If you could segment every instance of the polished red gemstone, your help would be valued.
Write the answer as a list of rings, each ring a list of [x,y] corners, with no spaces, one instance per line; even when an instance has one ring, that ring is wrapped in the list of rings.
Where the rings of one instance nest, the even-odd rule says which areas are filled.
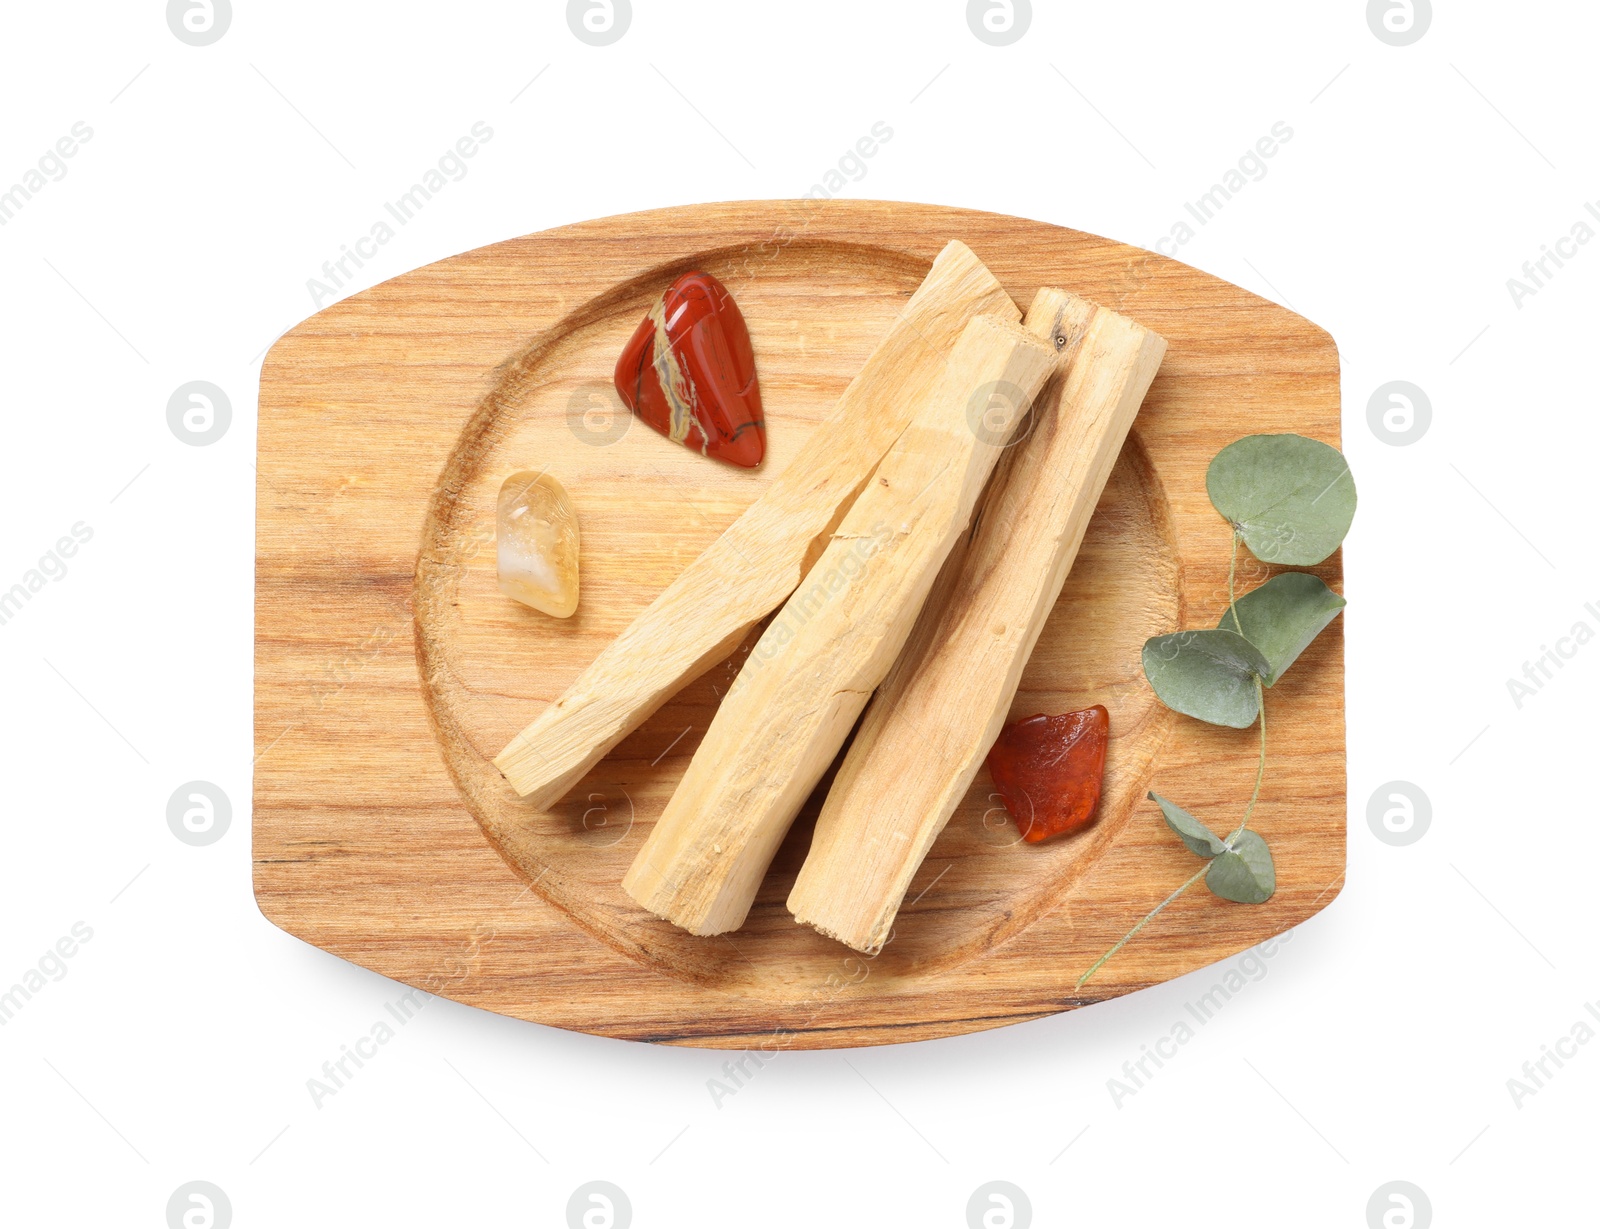
[[[1100,797],[1109,732],[1109,715],[1105,706],[1098,706],[1057,716],[1038,715],[1006,726],[989,753],[987,763],[995,786],[1025,840],[1034,843],[1080,830],[1091,822]]]
[[[758,467],[765,455],[765,427],[753,351],[745,322],[735,300],[719,280],[703,272],[688,272],[674,281],[641,322],[622,353],[615,370],[615,386],[623,402],[646,423],[665,436],[703,454],[744,467]]]

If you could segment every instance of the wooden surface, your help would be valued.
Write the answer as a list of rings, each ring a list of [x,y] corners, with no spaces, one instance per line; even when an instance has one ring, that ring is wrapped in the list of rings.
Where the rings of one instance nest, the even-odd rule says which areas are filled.
[[[948,355],[945,370],[839,525],[827,549],[759,638],[722,702],[693,759],[623,881],[623,889],[639,904],[699,936],[740,930],[790,826],[847,741],[859,716],[893,665],[949,552],[964,533],[1006,439],[1054,366],[1055,348],[1010,319],[982,315],[971,319]],[[969,421],[975,397],[987,400],[996,387],[1015,390],[992,437]]]
[[[1055,288],[1044,288],[1029,307],[1025,325],[1056,348],[1056,376],[1034,400],[1028,429],[1007,448],[963,546],[953,552],[894,668],[876,692],[819,812],[810,849],[786,904],[797,919],[859,951],[876,953],[889,938],[896,913],[939,833],[967,794],[1009,714],[1021,676],[1056,602],[1125,440],[1166,350],[1165,340],[1128,318]],[[1035,817],[1021,812],[1023,826]]]
[[[725,660],[760,620],[784,603],[822,551],[858,493],[943,374],[949,352],[974,314],[994,314],[1017,320],[1021,312],[970,249],[954,240],[939,254],[917,291],[903,306],[829,414],[780,472],[769,476],[756,499],[613,640],[554,702],[546,705],[493,761],[520,795],[541,811],[561,802],[600,759],[686,684]]]
[[[1205,465],[1224,444],[1251,431],[1294,431],[1339,444],[1339,373],[1333,340],[1289,311],[1173,261],[1082,233],[1014,218],[919,205],[829,200],[697,206],[600,220],[501,243],[419,269],[323,310],[278,341],[263,364],[259,438],[254,856],[256,897],[266,917],[308,942],[401,981],[496,1012],[607,1036],[713,1046],[823,1047],[907,1041],[995,1027],[1129,992],[1215,962],[1294,925],[1332,901],[1343,880],[1345,838],[1342,622],[1335,622],[1268,697],[1274,745],[1255,826],[1273,843],[1279,891],[1266,906],[1238,906],[1192,891],[1075,994],[1075,977],[1194,868],[1143,795],[1152,787],[1218,825],[1233,822],[1253,782],[1254,732],[1216,729],[1169,714],[1152,697],[1138,667],[1143,639],[1184,626],[1213,627],[1225,603],[1229,535],[1204,493]],[[1168,338],[1170,348],[1023,678],[1011,716],[1106,704],[1113,730],[1100,822],[1074,839],[1023,845],[981,773],[914,880],[891,942],[870,960],[794,922],[785,907],[820,798],[807,803],[741,931],[697,939],[646,913],[622,894],[619,881],[684,770],[747,646],[667,703],[595,767],[563,805],[541,812],[517,797],[490,760],[784,469],[875,346],[948,238],[966,241],[1020,303],[1057,284],[1134,318]],[[754,343],[768,420],[769,458],[756,472],[711,463],[628,419],[609,387],[616,355],[660,288],[691,267],[718,275],[738,298]],[[578,506],[584,553],[580,610],[554,621],[497,593],[493,549],[495,493],[507,473],[550,465]],[[1340,556],[1314,571],[1339,588]],[[1270,573],[1245,559],[1241,589]]]

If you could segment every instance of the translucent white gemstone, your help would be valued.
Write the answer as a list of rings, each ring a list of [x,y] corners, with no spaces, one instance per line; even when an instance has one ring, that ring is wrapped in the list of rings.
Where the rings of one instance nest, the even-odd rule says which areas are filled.
[[[576,612],[579,596],[579,534],[577,517],[570,498],[557,480],[544,471],[521,471],[506,479],[500,491],[497,508],[497,560],[499,589],[506,595],[553,617],[566,618]]]

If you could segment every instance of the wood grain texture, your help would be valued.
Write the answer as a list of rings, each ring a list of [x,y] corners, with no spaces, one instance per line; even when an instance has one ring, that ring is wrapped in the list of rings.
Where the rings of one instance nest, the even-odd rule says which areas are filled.
[[[500,752],[494,764],[536,809],[553,807],[611,749],[689,681],[726,659],[752,628],[791,594],[872,472],[942,373],[949,350],[974,314],[996,314],[1015,322],[1021,313],[969,248],[954,240],[938,255],[926,279],[895,317],[830,414],[781,473],[770,477],[752,504],[584,669],[583,673]]]
[[[936,593],[924,606],[908,645],[872,701],[819,813],[814,839],[786,905],[798,920],[862,952],[877,952],[887,940],[899,906],[933,842],[970,787],[1009,713],[1021,675],[1057,599],[1131,425],[1166,350],[1165,340],[1131,320],[1055,288],[1041,289],[1028,310],[1026,328],[1056,347],[1057,375],[1034,402],[1027,436],[1009,446],[963,549],[952,553]]]
[[[1143,639],[1184,625],[1213,626],[1225,603],[1228,535],[1205,495],[1205,467],[1219,447],[1251,431],[1294,431],[1339,444],[1339,360],[1329,336],[1283,308],[1161,256],[1044,223],[932,206],[832,201],[713,204],[605,219],[496,244],[397,277],[318,313],[276,343],[263,366],[259,438],[254,856],[256,897],[266,917],[310,943],[409,984],[507,1015],[615,1037],[723,1047],[820,1047],[906,1041],[995,1027],[1130,992],[1213,963],[1294,925],[1332,900],[1343,878],[1345,814],[1341,625],[1336,621],[1270,695],[1273,759],[1254,825],[1273,843],[1280,888],[1269,904],[1243,908],[1190,892],[1076,994],[1075,977],[1193,868],[1142,795],[1153,788],[1220,824],[1240,810],[1254,776],[1254,735],[1178,719],[1154,702],[1138,668]],[[813,795],[779,854],[743,931],[702,940],[648,915],[622,894],[619,881],[687,765],[749,643],[664,705],[548,812],[519,799],[490,761],[542,703],[549,704],[793,460],[951,238],[968,243],[1018,303],[1055,284],[1140,321],[1171,345],[1020,684],[1011,716],[1106,704],[1113,727],[1101,821],[1079,836],[1037,847],[1019,843],[981,771],[912,884],[892,941],[870,961],[795,923],[785,908],[820,799]],[[758,472],[711,464],[617,414],[610,368],[647,305],[674,276],[696,267],[718,276],[737,297],[752,334],[769,419],[769,459]],[[573,495],[582,525],[584,593],[577,615],[557,622],[505,599],[495,588],[494,497],[507,474],[547,464]],[[1314,571],[1338,588],[1339,555]],[[1245,561],[1242,588],[1270,574]]]
[[[1053,368],[1055,349],[1013,321],[980,315],[970,321],[948,355],[944,372],[852,505],[816,564],[766,628],[725,697],[687,771],[623,880],[624,892],[652,912],[698,935],[721,934],[741,927],[782,840],[902,649],[944,561],[969,524],[975,505],[1008,437]],[[993,431],[977,417],[996,387],[1014,391]]]

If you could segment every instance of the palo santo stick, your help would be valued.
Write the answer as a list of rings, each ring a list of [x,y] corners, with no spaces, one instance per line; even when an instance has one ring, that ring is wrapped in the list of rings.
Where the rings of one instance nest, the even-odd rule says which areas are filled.
[[[740,927],[787,828],[900,651],[944,559],[969,523],[973,507],[1015,423],[1054,367],[1055,349],[1013,323],[982,315],[970,321],[951,353],[944,375],[849,511],[821,558],[762,636],[724,699],[684,778],[622,882],[629,895],[651,911],[696,934],[717,934]]]
[[[555,702],[511,741],[494,761],[516,791],[541,807],[552,806],[611,749],[677,691],[729,655],[751,628],[791,594],[876,466],[941,378],[950,349],[974,316],[991,314],[1014,324],[1021,314],[991,273],[963,243],[953,241],[944,248],[921,285],[825,420],[784,471],[771,481],[761,496],[604,651]]]
[[[947,567],[939,593],[926,604],[905,652],[879,691],[825,801],[806,860],[787,903],[796,918],[860,951],[877,951],[886,941],[911,879],[966,791],[1003,725],[1025,665],[1059,594],[1116,458],[1166,350],[1164,339],[1132,321],[1060,291],[1040,290],[1025,320],[1030,332],[1056,338],[1065,369],[1037,399],[1032,436],[1014,448],[991,485],[963,563]]]

